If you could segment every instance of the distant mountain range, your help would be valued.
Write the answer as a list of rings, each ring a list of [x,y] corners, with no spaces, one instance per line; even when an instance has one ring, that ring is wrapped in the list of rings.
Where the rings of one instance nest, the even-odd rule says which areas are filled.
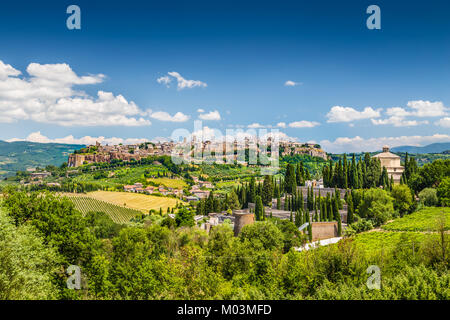
[[[392,153],[393,152],[406,152],[414,154],[436,153],[442,153],[446,151],[450,150],[450,142],[446,143],[435,143],[425,146],[421,147],[411,146],[402,146],[391,148]]]
[[[52,143],[38,143],[21,141],[17,142],[10,142],[0,141],[0,177],[10,176],[15,174],[16,171],[38,167],[43,168],[49,165],[59,166],[67,161],[69,154],[74,152],[75,150],[86,146],[82,145],[60,144]]]

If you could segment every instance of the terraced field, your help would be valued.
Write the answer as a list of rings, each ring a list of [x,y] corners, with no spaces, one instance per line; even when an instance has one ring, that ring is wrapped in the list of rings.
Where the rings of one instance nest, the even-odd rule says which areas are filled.
[[[110,216],[113,221],[117,223],[126,223],[132,218],[141,213],[140,211],[134,209],[122,207],[118,205],[95,199],[90,197],[82,196],[70,196],[68,197],[75,205],[76,209],[80,211],[84,215],[91,211],[94,212],[103,212]]]

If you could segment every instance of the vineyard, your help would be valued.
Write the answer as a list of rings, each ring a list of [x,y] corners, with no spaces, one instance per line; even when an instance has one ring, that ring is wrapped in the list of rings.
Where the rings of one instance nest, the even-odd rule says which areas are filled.
[[[88,197],[74,196],[68,197],[75,205],[76,209],[80,211],[84,216],[89,212],[103,212],[107,214],[114,222],[119,223],[126,223],[132,218],[141,213],[140,211],[132,209],[119,206],[114,204],[99,200]]]
[[[450,208],[442,207],[427,207],[409,215],[407,215],[383,226],[382,228],[385,230],[394,231],[418,231],[422,232],[427,231],[432,231],[436,230],[437,224],[437,219],[440,215],[444,215],[446,221],[445,228],[446,230],[450,230]]]

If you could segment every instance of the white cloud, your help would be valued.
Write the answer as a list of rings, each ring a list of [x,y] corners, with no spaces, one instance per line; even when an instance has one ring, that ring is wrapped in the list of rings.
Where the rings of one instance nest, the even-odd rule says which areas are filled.
[[[188,120],[189,120],[190,117],[189,116],[182,113],[183,112],[178,112],[173,116],[172,117],[169,113],[162,111],[157,111],[159,112],[155,112],[150,115],[153,118],[161,121],[176,122],[184,122]]]
[[[320,125],[320,123],[313,121],[309,121],[301,120],[303,121],[290,122],[288,126],[292,128],[311,128]]]
[[[66,64],[46,64],[30,63],[26,69],[29,76],[18,77],[21,72],[0,61],[0,122],[12,123],[21,120],[30,120],[42,123],[55,124],[65,126],[140,126],[152,124],[146,117],[147,113],[143,111],[132,101],[128,101],[120,94],[116,96],[109,92],[97,91],[97,97],[92,97],[81,91],[74,90],[75,85],[89,85],[101,83],[105,77],[103,74],[84,76],[79,76]]]
[[[352,138],[348,137],[338,137],[335,141],[323,140],[320,143],[323,148],[328,152],[336,153],[349,152],[373,152],[382,149],[382,146],[387,145],[391,147],[403,146],[404,145],[421,146],[438,142],[450,142],[450,135],[444,134],[435,134],[430,136],[411,136],[389,137],[384,137],[364,139],[358,136]]]
[[[258,123],[253,123],[249,125],[246,127],[253,129],[262,128],[266,127],[265,126]]]
[[[196,110],[198,111],[196,112],[200,113],[204,113],[206,111],[204,109],[200,108]]]
[[[181,76],[181,74],[177,72],[173,71],[174,72],[168,72],[168,76],[163,76],[157,79],[157,83],[163,84],[169,87],[172,79],[171,77],[175,78],[177,82],[177,86],[178,90],[181,90],[186,88],[203,87],[207,87],[206,83],[199,80],[188,80]]]
[[[286,123],[284,122],[279,122],[278,124],[277,122],[277,127],[284,128],[286,128]]]
[[[407,106],[414,110],[414,111],[410,113],[411,115],[419,117],[435,117],[447,115],[447,110],[449,109],[445,107],[442,102],[438,101],[434,102],[420,100],[416,101],[408,101]]]
[[[289,80],[285,82],[284,85],[285,86],[292,87],[303,84],[300,82],[296,82]]]
[[[428,124],[429,122],[425,120],[424,121],[410,120],[406,120],[402,117],[396,116],[391,116],[390,118],[384,119],[371,119],[371,122],[375,125],[392,125],[396,127],[406,127],[417,126],[423,124]]]
[[[168,88],[170,85],[170,83],[172,79],[168,76],[163,76],[157,79],[157,81],[158,83],[166,85]]]
[[[3,61],[0,60],[0,80],[3,80],[9,77],[9,76],[13,76],[13,77],[17,76],[21,74],[21,72],[17,70],[10,65],[8,64],[4,64]]]
[[[221,120],[221,116],[219,112],[220,111],[214,110],[216,111],[211,111],[207,113],[203,113],[199,115],[199,118],[202,120],[207,120],[216,121]]]
[[[101,136],[97,137],[85,136],[80,138],[76,138],[72,135],[67,136],[62,138],[56,138],[52,139],[42,135],[40,131],[29,134],[25,139],[14,138],[5,141],[11,142],[18,141],[25,141],[43,143],[52,143],[71,144],[92,145],[96,143],[97,141],[102,144],[116,145],[120,143],[125,144],[136,144],[146,142],[150,140],[143,138],[130,138],[124,139],[115,137],[107,138]]]
[[[392,125],[398,127],[411,126],[415,126],[430,123],[426,120],[421,121],[415,120],[407,120],[404,118],[411,117],[415,117],[419,118],[428,117],[434,117],[443,116],[447,114],[448,108],[445,107],[442,102],[438,101],[434,102],[419,100],[415,101],[410,101],[407,103],[408,109],[400,107],[394,107],[386,109],[386,114],[391,117],[384,119],[372,119],[372,123],[376,125]]]
[[[365,119],[374,118],[380,117],[380,109],[375,111],[372,107],[367,107],[362,111],[357,111],[356,109],[349,107],[333,106],[330,110],[326,115],[328,119],[327,122],[331,123],[336,122],[349,122],[357,120]]]
[[[441,126],[441,127],[450,128],[450,117],[447,117],[443,118],[435,122],[435,124]]]

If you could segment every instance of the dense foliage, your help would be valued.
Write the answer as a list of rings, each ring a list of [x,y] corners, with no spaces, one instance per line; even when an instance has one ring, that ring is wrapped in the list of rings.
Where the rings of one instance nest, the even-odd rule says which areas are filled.
[[[118,226],[106,215],[90,213],[84,218],[69,200],[46,193],[30,193],[6,191],[2,204],[4,212],[0,214],[0,256],[0,291],[6,299],[19,298],[123,299],[362,299],[449,299],[450,242],[446,233],[428,235],[419,234],[412,247],[397,231],[395,240],[388,238],[368,248],[362,239],[387,232],[365,233],[329,246],[297,253],[292,247],[301,245],[305,240],[293,223],[272,218],[244,227],[239,236],[235,237],[229,225],[225,223],[212,229],[209,234],[192,226],[191,213],[182,208],[171,223],[168,218]],[[83,278],[81,290],[68,290],[65,285],[68,276],[64,272],[71,263],[81,267]],[[382,290],[369,290],[365,284],[367,280],[366,268],[372,264],[378,265],[382,271]],[[365,209],[365,200],[382,198],[382,205],[389,195],[367,192],[361,205]],[[9,276],[16,280],[17,286],[6,288],[4,280]],[[373,215],[368,207],[367,215]]]

